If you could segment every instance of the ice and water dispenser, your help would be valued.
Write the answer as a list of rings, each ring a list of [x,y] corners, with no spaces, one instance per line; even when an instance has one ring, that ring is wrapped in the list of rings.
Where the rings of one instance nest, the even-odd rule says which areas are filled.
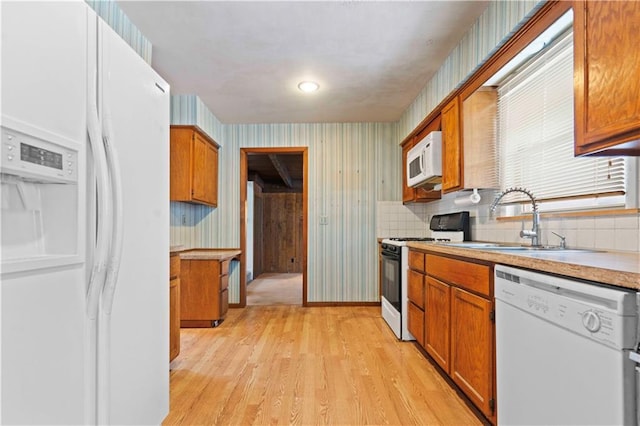
[[[79,180],[82,171],[78,168],[79,148],[62,140],[55,142],[0,126],[1,136],[1,245],[2,273],[8,273],[81,262],[80,236],[82,221],[80,216],[83,188]]]

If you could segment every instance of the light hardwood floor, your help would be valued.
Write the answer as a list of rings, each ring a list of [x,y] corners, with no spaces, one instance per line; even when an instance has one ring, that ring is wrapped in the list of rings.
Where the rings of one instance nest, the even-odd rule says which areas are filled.
[[[398,341],[381,318],[378,307],[304,307],[280,305],[276,306],[255,306],[230,310],[226,320],[216,329],[182,329],[181,352],[171,365],[171,410],[163,424],[275,425],[308,424],[362,425],[366,424],[419,425],[433,424],[462,425],[481,424],[468,408],[412,343]]]

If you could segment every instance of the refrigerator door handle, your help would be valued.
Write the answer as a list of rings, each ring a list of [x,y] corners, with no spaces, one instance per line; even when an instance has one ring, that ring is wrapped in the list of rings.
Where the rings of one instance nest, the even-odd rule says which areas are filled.
[[[90,320],[97,319],[102,290],[105,278],[107,258],[109,250],[109,238],[112,221],[110,217],[111,213],[109,188],[110,184],[107,173],[107,161],[102,139],[102,135],[97,106],[97,70],[93,77],[92,86],[88,94],[88,132],[91,149],[96,180],[97,223],[96,242],[96,249],[87,294],[87,314]]]
[[[106,279],[103,291],[102,306],[104,314],[110,315],[112,310],[122,252],[123,240],[123,202],[121,176],[117,151],[113,143],[113,135],[111,115],[108,104],[105,103],[105,113],[103,122],[104,128],[103,137],[112,190],[112,217],[111,252],[109,257],[106,275]]]

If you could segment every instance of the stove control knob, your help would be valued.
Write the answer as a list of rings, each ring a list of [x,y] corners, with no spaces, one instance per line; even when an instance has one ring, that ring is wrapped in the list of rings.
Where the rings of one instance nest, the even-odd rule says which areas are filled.
[[[585,328],[591,332],[595,333],[600,329],[601,325],[601,321],[600,317],[596,312],[592,311],[585,311],[582,316],[582,321]]]

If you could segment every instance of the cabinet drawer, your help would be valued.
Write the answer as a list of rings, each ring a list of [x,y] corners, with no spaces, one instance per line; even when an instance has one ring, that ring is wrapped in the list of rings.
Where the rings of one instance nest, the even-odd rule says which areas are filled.
[[[228,279],[229,279],[228,275],[225,275],[220,277],[220,291],[221,291],[228,288]]]
[[[491,271],[489,266],[464,261],[435,255],[427,254],[426,259],[428,267],[427,273],[444,281],[486,296],[490,296],[490,283]]]
[[[424,309],[424,275],[420,273],[410,269],[408,272],[408,296],[409,300],[419,307],[420,309]]]
[[[220,274],[224,276],[229,274],[229,267],[230,261],[228,260],[224,260],[226,261],[220,261]]]
[[[416,339],[419,344],[424,347],[424,311],[417,306],[413,303],[408,303],[408,327],[409,331]]]
[[[228,289],[224,289],[226,290],[221,291],[220,296],[220,308],[219,306],[220,314],[219,316],[222,320],[225,316],[228,311],[229,302],[228,301]]]
[[[176,254],[171,254],[170,257],[169,267],[170,273],[170,279],[178,277],[180,273],[180,256]]]
[[[425,272],[425,254],[417,251],[409,250],[408,263],[410,268],[415,270]]]

